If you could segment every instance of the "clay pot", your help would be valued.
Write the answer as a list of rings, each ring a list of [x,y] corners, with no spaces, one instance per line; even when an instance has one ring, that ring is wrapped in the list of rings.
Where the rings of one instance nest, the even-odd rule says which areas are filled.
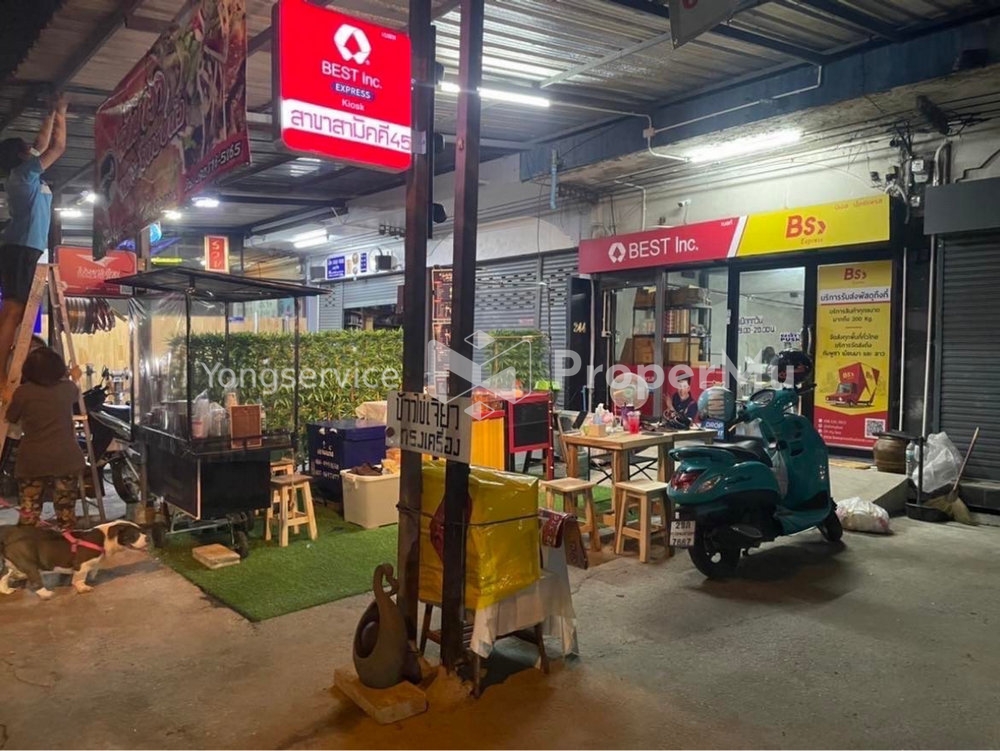
[[[371,688],[389,688],[404,679],[419,683],[420,673],[415,652],[408,639],[404,618],[397,605],[390,597],[398,592],[398,582],[393,576],[393,567],[388,564],[381,564],[375,568],[373,576],[373,592],[375,599],[365,611],[356,628],[353,651],[353,660],[361,683]],[[388,591],[384,588],[386,583],[390,586]]]
[[[906,468],[906,453],[907,443],[906,439],[886,433],[880,433],[873,449],[876,468],[881,472],[900,474],[905,474]]]

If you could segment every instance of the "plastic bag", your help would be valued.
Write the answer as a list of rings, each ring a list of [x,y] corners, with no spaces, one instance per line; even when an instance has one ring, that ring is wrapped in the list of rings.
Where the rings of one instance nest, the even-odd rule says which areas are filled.
[[[952,485],[957,479],[963,457],[945,432],[929,435],[926,442],[923,472],[923,484],[924,492],[933,492]],[[916,485],[919,480],[919,465],[911,474],[910,478]]]
[[[885,534],[890,533],[890,522],[888,512],[883,508],[869,501],[864,500],[858,497],[853,497],[846,500],[837,502],[836,512],[844,529],[852,531]]]

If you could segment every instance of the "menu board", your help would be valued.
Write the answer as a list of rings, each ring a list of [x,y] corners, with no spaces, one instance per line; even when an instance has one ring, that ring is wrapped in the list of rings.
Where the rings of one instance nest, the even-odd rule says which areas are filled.
[[[849,448],[872,448],[879,432],[887,431],[889,406],[892,282],[892,262],[887,260],[819,267],[818,287],[815,420],[817,429],[828,445]]]
[[[451,330],[453,283],[453,269],[433,268],[431,273],[432,319],[432,340],[444,347],[432,349],[434,353],[434,361],[428,364],[433,368],[428,386],[433,394],[444,396],[448,394],[448,365],[447,354],[441,350],[451,346]]]

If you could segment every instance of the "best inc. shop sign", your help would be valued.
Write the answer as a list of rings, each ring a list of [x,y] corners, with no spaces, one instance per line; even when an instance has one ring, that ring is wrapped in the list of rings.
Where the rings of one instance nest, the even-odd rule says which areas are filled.
[[[278,115],[274,119],[277,135],[288,149],[390,171],[408,170],[412,160],[411,81],[411,44],[406,34],[300,0],[280,0],[273,8],[277,49],[273,57]]]

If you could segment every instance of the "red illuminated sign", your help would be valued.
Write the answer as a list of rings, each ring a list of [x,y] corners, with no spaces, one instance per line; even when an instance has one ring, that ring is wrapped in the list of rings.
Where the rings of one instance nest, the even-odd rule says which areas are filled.
[[[56,256],[64,291],[67,296],[87,296],[116,297],[123,296],[120,286],[112,282],[118,277],[134,275],[137,271],[137,259],[134,253],[126,251],[112,250],[99,260],[93,258],[91,249],[65,246],[57,246]]]
[[[227,273],[229,272],[229,241],[227,236],[205,236],[204,241],[205,265],[206,270]]]
[[[411,92],[411,47],[408,35],[300,0],[280,0],[273,10],[277,49],[273,55],[277,106],[275,126],[281,140],[290,149],[386,170],[401,171],[410,168],[412,149]]]
[[[739,218],[721,220],[669,228],[661,228],[632,234],[580,241],[579,267],[580,273],[598,273],[677,264],[713,261],[735,256],[742,236],[746,220]]]

